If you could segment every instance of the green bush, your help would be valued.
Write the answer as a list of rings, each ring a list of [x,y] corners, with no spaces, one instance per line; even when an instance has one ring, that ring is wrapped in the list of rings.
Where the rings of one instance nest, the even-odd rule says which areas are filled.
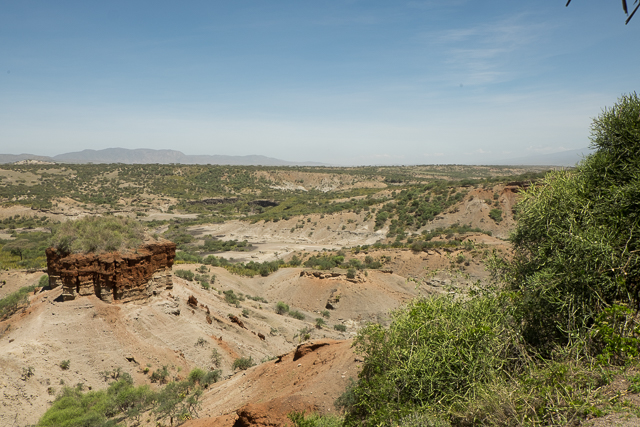
[[[60,368],[64,370],[68,370],[70,366],[70,360],[63,360],[60,364]]]
[[[293,422],[294,427],[341,427],[343,420],[339,417],[332,415],[321,415],[314,413],[307,415],[303,412],[293,412],[288,414],[288,418]]]
[[[495,270],[510,289],[516,292],[523,332],[528,342],[540,349],[552,350],[554,343],[568,344],[583,336],[603,310],[616,304],[636,307],[638,303],[637,285],[640,281],[640,222],[637,217],[640,210],[640,120],[640,100],[635,93],[621,98],[613,108],[607,109],[593,122],[591,140],[596,152],[584,159],[575,171],[561,171],[549,173],[546,177],[521,193],[521,200],[518,205],[518,225],[511,238],[515,251],[514,259],[496,263]]]
[[[165,366],[163,366],[161,370],[155,370],[152,374],[150,378],[151,383],[158,382],[161,384],[163,384],[167,383],[167,380],[169,376],[168,368],[165,364]]]
[[[48,287],[49,285],[49,277],[46,273],[45,275],[41,276],[38,282],[38,287]]]
[[[209,370],[200,380],[200,385],[205,388],[208,388],[210,385],[215,383],[219,381],[221,377],[221,370]]]
[[[186,270],[180,269],[182,270],[178,270],[174,273],[176,276],[185,280],[191,281],[193,280],[195,276],[193,272],[188,270]]]
[[[143,226],[137,221],[123,217],[109,216],[102,217],[88,216],[81,219],[62,223],[56,227],[51,239],[51,245],[62,253],[100,253],[137,248],[143,241],[145,234]]]
[[[493,296],[479,295],[465,300],[447,295],[415,300],[406,307],[393,313],[393,321],[388,330],[377,324],[369,325],[361,330],[354,342],[357,353],[366,356],[355,391],[355,402],[346,417],[346,425],[375,425],[395,422],[416,411],[447,411],[452,407],[476,393],[482,386],[499,378],[509,366],[516,351],[516,339],[504,301]]]
[[[305,319],[305,315],[302,313],[296,310],[290,310],[288,313],[289,316],[298,320],[303,320]]]
[[[323,318],[316,318],[315,320],[315,324],[316,328],[320,329],[324,326],[326,326],[326,323]]]
[[[93,427],[112,425],[125,420],[139,420],[142,414],[154,405],[157,399],[155,393],[146,385],[134,387],[131,377],[127,375],[121,379],[112,383],[107,390],[82,392],[81,384],[75,388],[64,387],[61,393],[56,398],[51,406],[38,422],[37,427],[78,427],[82,426]]]
[[[489,217],[497,223],[499,223],[503,220],[502,215],[502,210],[497,208],[493,208],[495,209],[491,209],[489,213]]]
[[[334,329],[340,332],[346,332],[346,326],[342,324],[335,324],[334,327]]]
[[[206,374],[205,371],[199,368],[195,368],[188,374],[188,379],[192,384],[199,383]]]
[[[181,251],[176,252],[175,261],[178,264],[194,264],[203,263],[204,260],[199,255],[190,253],[183,250],[179,250]]]
[[[224,297],[226,302],[232,305],[237,305],[239,304],[241,300],[240,296],[235,294],[233,290],[225,290],[227,291],[223,291]]]
[[[0,319],[13,314],[17,310],[20,305],[27,305],[29,300],[28,297],[35,289],[35,285],[23,287],[17,291],[10,294],[6,296],[0,300]]]
[[[242,358],[235,359],[233,363],[232,367],[235,371],[235,369],[246,370],[255,365],[251,357],[247,358],[241,357]]]
[[[281,315],[285,314],[289,312],[289,306],[285,303],[281,301],[278,301],[276,305],[276,313]]]

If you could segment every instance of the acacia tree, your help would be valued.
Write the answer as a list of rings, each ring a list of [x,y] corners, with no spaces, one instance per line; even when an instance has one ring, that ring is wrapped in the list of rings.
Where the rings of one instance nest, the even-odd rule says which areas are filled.
[[[6,251],[9,251],[12,255],[16,256],[20,256],[22,262],[25,252],[35,248],[35,243],[30,241],[26,239],[18,239],[4,245],[2,249]]]
[[[588,157],[573,171],[561,171],[548,174],[545,179],[524,192],[518,207],[518,225],[512,236],[516,256],[511,261],[502,265],[503,280],[517,295],[525,336],[533,345],[544,346],[581,336],[603,310],[613,304],[636,305],[640,298],[640,98],[634,93],[620,98],[617,104],[603,112],[592,124],[591,140],[595,153]]]

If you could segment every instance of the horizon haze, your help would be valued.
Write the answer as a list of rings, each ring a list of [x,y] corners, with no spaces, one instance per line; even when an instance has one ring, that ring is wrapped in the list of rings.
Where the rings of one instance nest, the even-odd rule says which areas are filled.
[[[452,1],[368,2],[343,0],[326,3],[276,2],[192,2],[180,5],[165,1],[90,3],[73,1],[61,3],[17,2],[4,5],[0,25],[0,153],[49,155],[115,147],[179,150],[186,155],[233,156],[259,155],[291,162],[309,161],[335,165],[464,164],[495,164],[505,160],[581,149],[589,145],[590,122],[623,94],[635,91],[640,58],[630,53],[626,41],[640,38],[640,20],[634,19],[627,25],[619,5],[587,0],[565,6],[565,2]]]

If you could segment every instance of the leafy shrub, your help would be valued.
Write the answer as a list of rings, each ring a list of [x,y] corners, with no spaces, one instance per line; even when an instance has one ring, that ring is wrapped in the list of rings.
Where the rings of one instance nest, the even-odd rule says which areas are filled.
[[[38,287],[48,287],[49,285],[49,277],[46,273],[45,275],[41,276],[38,282]]]
[[[335,324],[334,327],[334,329],[340,332],[346,332],[346,326],[342,324]]]
[[[268,301],[262,297],[258,296],[254,296],[246,295],[247,299],[248,299],[259,302],[268,303]]]
[[[325,327],[326,323],[323,318],[316,318],[315,320],[315,324],[316,328],[321,329],[324,325]]]
[[[495,209],[491,209],[489,213],[489,217],[497,223],[500,223],[502,220],[502,210],[498,208],[493,208]]]
[[[640,393],[640,374],[637,374],[632,377],[628,379],[630,384],[628,388],[628,390],[632,393]]]
[[[377,324],[373,324],[361,329],[354,343],[357,352],[366,357],[357,385],[354,389],[355,402],[346,418],[346,425],[360,425],[365,419],[369,425],[395,422],[404,416],[420,410],[446,410],[466,396],[473,396],[482,385],[495,380],[508,365],[515,349],[515,337],[502,301],[498,298],[481,295],[465,300],[448,295],[415,300],[406,307],[393,313],[393,321],[388,330]]]
[[[151,383],[159,382],[160,384],[164,384],[166,383],[169,376],[168,368],[165,364],[161,370],[155,370],[152,374],[150,378]]]
[[[146,385],[135,387],[130,376],[126,376],[121,379],[112,383],[107,390],[83,392],[80,384],[74,388],[64,387],[51,406],[38,422],[37,427],[66,427],[115,425],[117,421],[124,419],[138,420],[144,411],[149,409],[156,401],[155,393]]]
[[[623,365],[637,360],[640,353],[640,326],[637,322],[636,312],[625,306],[615,304],[603,310],[598,316],[590,332],[591,338],[597,347],[597,359],[602,363],[606,365],[614,364]]]
[[[278,301],[276,305],[276,313],[281,315],[285,314],[289,312],[289,306],[285,303],[281,301]]]
[[[639,190],[637,177],[640,172],[640,100],[636,93],[621,97],[613,108],[607,109],[593,122],[591,140],[596,152],[584,159],[575,171],[550,172],[545,178],[521,193],[521,200],[518,205],[518,225],[512,236],[515,254],[511,261],[498,262],[495,267],[505,284],[518,295],[517,301],[524,335],[529,343],[539,348],[551,349],[554,343],[570,343],[575,336],[583,336],[604,309],[613,305],[637,306],[637,285],[640,281],[640,224],[637,220]]]
[[[175,271],[175,274],[176,276],[185,280],[192,281],[194,278],[194,273],[188,270],[181,270],[183,269]]]
[[[321,415],[314,413],[307,415],[303,412],[292,412],[287,415],[292,422],[294,427],[342,427],[342,419],[339,417],[331,415]]]
[[[290,310],[288,313],[290,317],[294,318],[298,320],[303,320],[305,319],[305,315],[302,313],[296,310]]]
[[[112,216],[99,217],[95,216],[88,216],[81,219],[62,223],[56,227],[50,243],[62,253],[96,253],[116,251],[136,248],[142,243],[145,234],[143,226],[138,222],[128,218]]]
[[[188,379],[192,384],[199,383],[206,374],[205,371],[199,368],[195,368],[188,374]]]
[[[70,360],[62,360],[64,361],[60,362],[60,368],[64,370],[68,370],[70,366]]]
[[[16,311],[20,305],[28,304],[28,297],[35,289],[35,285],[23,287],[17,291],[10,294],[6,296],[0,300],[0,319],[4,317],[12,315]]]
[[[225,290],[227,291],[223,291],[224,297],[226,302],[232,305],[237,305],[239,304],[241,300],[239,296],[235,294],[233,290]]]
[[[355,273],[356,273],[354,269],[350,268],[347,271],[346,277],[349,279],[354,279],[355,277]]]
[[[209,370],[200,380],[200,385],[205,388],[208,388],[210,385],[215,383],[219,381],[221,377],[221,370]]]
[[[202,263],[203,259],[199,255],[190,253],[183,250],[176,252],[175,261],[176,264],[193,264]]]
[[[290,266],[297,267],[301,265],[301,261],[295,254],[289,261],[288,263]]]
[[[235,371],[235,369],[245,370],[255,365],[251,357],[247,358],[241,357],[242,358],[235,359],[233,363],[232,367]]]

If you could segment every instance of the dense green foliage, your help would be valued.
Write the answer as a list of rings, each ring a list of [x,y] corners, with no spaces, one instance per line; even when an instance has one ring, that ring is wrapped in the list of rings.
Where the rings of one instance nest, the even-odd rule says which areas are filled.
[[[524,192],[518,208],[518,225],[512,237],[515,253],[510,259],[494,258],[493,270],[500,286],[495,289],[472,294],[467,297],[439,296],[417,300],[394,313],[392,325],[387,329],[374,323],[360,331],[355,341],[357,351],[366,357],[358,380],[338,402],[347,409],[345,425],[372,426],[423,425],[444,426],[491,425],[522,426],[577,424],[580,419],[601,415],[612,409],[623,410],[621,405],[613,407],[621,398],[603,386],[610,382],[615,371],[611,365],[637,364],[640,353],[640,331],[637,316],[640,269],[640,98],[634,93],[621,98],[613,108],[605,110],[593,123],[592,142],[597,151],[589,157],[574,171],[553,172]]]
[[[15,312],[20,306],[28,304],[28,297],[34,290],[36,286],[32,285],[33,286],[22,287],[17,291],[10,294],[1,299],[0,300],[0,319],[4,318],[5,316],[9,316]]]
[[[51,245],[63,253],[97,253],[136,248],[142,243],[144,236],[144,227],[137,221],[122,217],[110,216],[99,217],[89,216],[78,220],[65,222],[57,226],[51,240]]]
[[[607,109],[592,123],[592,142],[597,151],[582,162],[576,172],[554,172],[523,193],[518,209],[518,224],[512,238],[516,253],[512,262],[503,265],[503,280],[519,295],[518,304],[528,340],[535,345],[563,342],[581,336],[603,310],[615,303],[637,306],[639,298],[640,262],[640,100],[636,93],[621,98],[613,108]]]
[[[516,338],[509,321],[509,313],[502,309],[504,302],[492,296],[479,295],[467,300],[447,295],[415,300],[407,308],[394,312],[392,325],[387,329],[377,324],[372,324],[360,331],[354,343],[357,352],[365,356],[365,361],[355,390],[356,402],[347,416],[347,425],[375,425],[392,422],[412,412],[421,411],[447,412],[451,406],[475,396],[482,385],[495,380],[512,361],[516,346]]]
[[[46,217],[31,217],[16,215],[0,221],[0,229],[4,229],[12,232],[11,236],[15,239],[9,240],[0,239],[0,268],[41,268],[46,265],[45,250],[49,243],[50,235],[47,231],[34,230],[35,227],[47,227],[52,225]]]
[[[420,187],[403,190],[392,201],[385,204],[377,211],[375,218],[375,229],[382,228],[389,219],[391,221],[387,237],[403,236],[406,229],[416,229],[423,226],[452,205],[462,200],[466,192],[458,187],[449,187],[448,182],[436,181]]]
[[[111,383],[106,390],[90,391],[83,393],[82,386],[73,388],[65,387],[56,398],[53,404],[42,417],[36,426],[40,427],[100,427],[126,425],[133,420],[138,424],[143,413],[152,413],[158,421],[167,420],[171,422],[189,419],[196,416],[203,390],[220,379],[220,370],[206,372],[197,368],[189,373],[187,380],[169,383],[157,391],[153,391],[148,385],[134,386],[132,377],[127,373],[119,374],[117,380]]]
[[[307,415],[303,412],[293,412],[287,415],[292,422],[294,427],[339,427],[343,425],[343,420],[337,416],[327,415],[323,416],[313,413]]]

